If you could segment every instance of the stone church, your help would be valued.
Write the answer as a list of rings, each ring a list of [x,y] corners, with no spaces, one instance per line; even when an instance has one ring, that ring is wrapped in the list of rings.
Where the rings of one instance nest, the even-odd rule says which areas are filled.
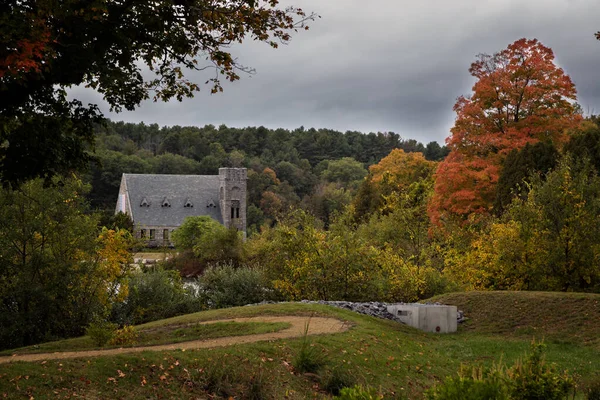
[[[246,192],[247,170],[243,168],[219,168],[219,175],[178,175],[156,174],[123,174],[116,206],[115,213],[123,212],[129,215],[133,221],[135,236],[146,240],[149,246],[171,246],[171,233],[181,225],[186,217],[207,215],[228,228],[233,227],[246,234]]]

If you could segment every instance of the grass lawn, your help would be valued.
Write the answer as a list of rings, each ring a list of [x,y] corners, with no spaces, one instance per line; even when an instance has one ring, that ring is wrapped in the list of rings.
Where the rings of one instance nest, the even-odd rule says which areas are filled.
[[[335,317],[349,322],[353,328],[343,333],[307,337],[312,347],[327,363],[315,374],[302,374],[293,368],[294,360],[302,347],[303,338],[190,351],[147,352],[102,357],[0,365],[0,397],[47,399],[53,398],[138,399],[258,398],[281,399],[329,398],[328,389],[337,381],[350,385],[357,383],[374,387],[388,398],[419,399],[426,388],[457,372],[461,364],[489,366],[502,358],[504,363],[510,365],[527,350],[532,339],[545,339],[547,360],[577,375],[581,386],[600,380],[600,351],[597,338],[600,333],[600,295],[582,295],[535,293],[488,292],[452,294],[433,299],[457,305],[464,310],[469,321],[459,327],[459,333],[443,335],[426,333],[396,323],[325,306],[289,303],[217,310],[183,316],[144,325],[145,329],[189,324],[207,320],[264,315],[315,315]],[[581,312],[588,315],[572,315]]]
[[[176,320],[171,323],[161,324],[149,324],[139,325],[136,329],[139,336],[135,343],[129,346],[148,346],[198,340],[276,332],[288,328],[291,324],[283,323],[251,322],[242,322],[228,321],[206,324],[184,320]],[[89,336],[82,337],[45,343],[38,345],[0,352],[0,356],[10,355],[70,351],[78,351],[115,348],[128,346],[114,346],[108,345],[99,348]]]

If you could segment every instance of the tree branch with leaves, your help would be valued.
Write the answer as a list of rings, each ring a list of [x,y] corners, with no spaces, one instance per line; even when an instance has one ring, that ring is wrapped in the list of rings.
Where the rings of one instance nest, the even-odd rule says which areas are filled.
[[[199,91],[202,84],[189,77],[190,73],[213,67],[216,75],[205,81],[212,93],[222,92],[222,80],[233,82],[239,79],[241,73],[251,73],[253,69],[243,66],[232,54],[230,45],[248,40],[264,42],[275,48],[290,41],[293,33],[308,29],[307,23],[318,16],[295,7],[281,7],[278,0],[161,0],[150,2],[131,0],[68,0],[59,2],[52,0],[12,1],[0,5],[0,23],[3,28],[0,34],[0,97],[0,181],[4,184],[15,184],[36,176],[48,177],[73,168],[81,168],[88,163],[93,145],[92,125],[101,121],[102,116],[97,107],[68,101],[65,89],[73,86],[84,85],[101,93],[113,111],[132,110],[147,99],[167,101],[174,98],[181,101]]]

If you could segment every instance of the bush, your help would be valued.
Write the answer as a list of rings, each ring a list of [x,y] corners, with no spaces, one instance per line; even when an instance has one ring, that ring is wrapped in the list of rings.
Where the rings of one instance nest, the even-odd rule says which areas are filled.
[[[138,334],[133,326],[127,325],[120,329],[116,330],[110,342],[111,345],[119,346],[123,346],[135,344],[138,338]]]
[[[322,386],[325,391],[334,395],[339,395],[342,389],[352,387],[356,384],[356,378],[347,371],[341,367],[335,367],[325,375],[323,384]]]
[[[351,388],[345,388],[341,390],[339,396],[335,397],[335,399],[340,400],[373,400],[382,399],[384,396],[379,395],[375,389],[371,388],[364,388],[360,386],[355,386]]]
[[[115,304],[111,319],[122,325],[133,325],[202,310],[202,305],[190,291],[186,290],[178,272],[165,270],[158,266],[151,269],[134,273],[128,278],[129,293],[123,302]]]
[[[201,275],[206,267],[206,265],[195,256],[192,250],[184,250],[162,263],[165,269],[170,270],[175,270],[179,271],[181,276],[190,277]]]
[[[118,325],[105,321],[91,322],[86,330],[86,334],[90,337],[97,346],[102,347],[109,343],[117,330]]]
[[[207,308],[219,308],[241,306],[248,304],[258,303],[264,300],[270,299],[272,292],[266,279],[260,270],[255,268],[243,267],[236,268],[230,264],[212,266],[205,270],[204,274],[197,279],[198,291],[198,296]]]
[[[461,368],[458,378],[447,378],[444,384],[430,389],[426,392],[426,398],[430,400],[473,400],[486,399],[501,400],[505,399],[524,400],[560,400],[568,398],[569,392],[575,388],[574,380],[565,373],[556,372],[555,366],[546,364],[543,352],[544,344],[532,342],[531,351],[524,360],[520,359],[516,361],[512,368],[506,369],[501,366],[497,366],[488,371],[484,371],[481,367],[473,368],[470,376],[466,373],[467,369]]]
[[[532,343],[531,348],[531,352],[525,360],[518,360],[510,370],[507,370],[509,390],[512,398],[516,399],[531,400],[559,400],[567,398],[571,389],[575,389],[575,381],[565,373],[561,373],[557,372],[555,366],[546,364],[543,353],[544,345],[541,343]]]
[[[471,370],[471,374],[469,375],[466,368],[462,368],[458,378],[447,378],[443,384],[432,389],[426,392],[426,399],[433,400],[480,400],[484,399],[491,400],[509,400],[508,390],[502,376],[496,371],[492,371],[484,374],[482,367],[476,367]]]

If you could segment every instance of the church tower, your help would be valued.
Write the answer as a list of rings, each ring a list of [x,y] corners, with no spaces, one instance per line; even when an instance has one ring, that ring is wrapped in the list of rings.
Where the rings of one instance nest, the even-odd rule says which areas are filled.
[[[219,192],[219,199],[223,223],[226,228],[234,227],[238,230],[243,232],[244,238],[246,235],[246,207],[247,185],[247,168],[219,168],[219,181],[220,185]]]

